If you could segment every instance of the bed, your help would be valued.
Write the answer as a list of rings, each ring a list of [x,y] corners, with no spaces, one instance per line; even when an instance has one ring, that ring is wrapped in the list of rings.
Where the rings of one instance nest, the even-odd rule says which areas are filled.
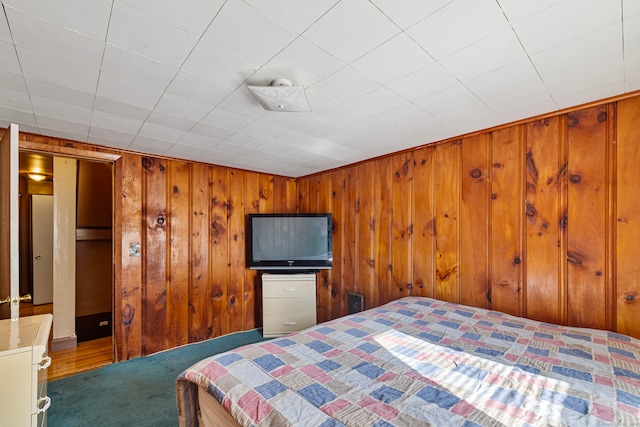
[[[446,426],[640,426],[640,340],[612,332],[560,326],[511,316],[503,313],[419,297],[406,297],[369,310],[320,324],[295,334],[246,346],[202,360],[180,374],[175,383],[180,426],[374,426],[378,427],[427,425]]]

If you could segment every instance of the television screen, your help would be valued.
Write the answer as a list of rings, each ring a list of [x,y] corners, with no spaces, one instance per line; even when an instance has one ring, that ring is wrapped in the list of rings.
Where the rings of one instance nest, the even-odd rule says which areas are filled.
[[[309,270],[328,269],[332,268],[332,218],[330,213],[316,213],[314,214],[249,214],[247,239],[248,259],[249,268],[261,270]]]

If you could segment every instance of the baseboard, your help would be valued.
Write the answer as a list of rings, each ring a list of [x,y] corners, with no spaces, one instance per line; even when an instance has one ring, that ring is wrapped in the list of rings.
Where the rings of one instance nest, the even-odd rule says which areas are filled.
[[[77,336],[76,335],[68,337],[56,338],[52,339],[51,346],[51,352],[56,351],[68,349],[77,347]]]

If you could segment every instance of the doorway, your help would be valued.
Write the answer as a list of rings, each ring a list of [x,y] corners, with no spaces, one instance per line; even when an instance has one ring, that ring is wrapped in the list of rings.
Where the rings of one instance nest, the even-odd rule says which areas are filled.
[[[75,313],[75,331],[78,343],[90,341],[102,342],[108,345],[109,363],[113,361],[113,263],[113,205],[113,163],[77,159],[75,188],[67,189],[75,193],[75,210],[76,214],[75,233],[72,237],[75,241],[75,305],[71,311]],[[42,260],[41,254],[36,253],[41,231],[34,227],[34,216],[40,199],[54,196],[53,181],[55,172],[53,166],[54,154],[20,151],[20,287],[21,293],[30,293],[35,298],[31,307],[23,304],[25,312],[53,312],[53,304],[37,296],[45,294],[38,278],[38,262]],[[39,173],[34,176],[35,168]]]

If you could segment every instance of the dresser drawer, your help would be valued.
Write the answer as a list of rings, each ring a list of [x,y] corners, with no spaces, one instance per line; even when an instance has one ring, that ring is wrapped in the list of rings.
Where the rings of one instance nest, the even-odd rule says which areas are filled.
[[[295,281],[291,281],[263,282],[263,298],[304,298],[315,297],[316,288],[314,282],[299,280]]]
[[[315,311],[312,313],[302,313],[278,314],[264,315],[263,320],[263,333],[265,337],[278,336],[302,330],[312,326],[316,324],[316,314]]]

